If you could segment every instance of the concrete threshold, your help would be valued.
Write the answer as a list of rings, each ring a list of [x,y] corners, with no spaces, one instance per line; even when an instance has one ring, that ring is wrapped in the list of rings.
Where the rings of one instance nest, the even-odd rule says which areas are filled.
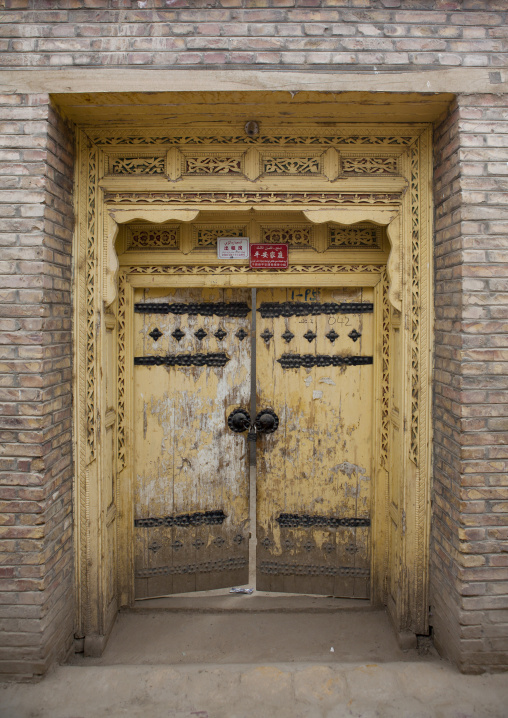
[[[416,649],[404,651],[399,647],[390,620],[384,610],[341,610],[329,602],[307,597],[290,597],[294,602],[293,610],[289,610],[291,603],[287,598],[280,610],[275,610],[271,597],[263,608],[244,611],[214,610],[209,601],[193,611],[183,602],[187,599],[163,600],[159,608],[136,608],[123,612],[119,615],[103,654],[99,657],[87,657],[77,654],[71,663],[75,665],[202,665],[294,663],[368,662],[407,661],[421,658]],[[316,600],[315,610],[308,610],[309,601]]]

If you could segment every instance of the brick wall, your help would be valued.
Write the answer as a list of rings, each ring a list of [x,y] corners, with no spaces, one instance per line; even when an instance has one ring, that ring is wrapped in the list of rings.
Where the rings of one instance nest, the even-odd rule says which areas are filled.
[[[72,473],[71,429],[71,325],[72,157],[72,138],[45,95],[0,95],[0,412],[0,529],[1,544],[0,593],[0,626],[2,630],[0,653],[0,674],[36,674],[68,651],[72,638],[72,540],[71,495]]]
[[[505,248],[508,231],[508,96],[461,96],[436,129],[436,321],[435,454],[431,567],[433,620],[438,646],[466,670],[508,666],[508,350],[508,253]],[[71,136],[44,95],[0,95],[0,216],[0,331],[0,536],[2,540],[0,571],[0,627],[5,632],[0,653],[0,672],[37,673],[67,650],[72,634],[71,538],[70,349]],[[508,9],[507,0],[57,0],[0,0],[0,68],[10,69],[122,67],[143,68],[224,67],[342,72],[382,70],[395,73],[433,68],[482,67],[492,70],[492,83],[507,65]]]
[[[395,71],[433,67],[492,67],[494,71],[507,66],[508,6],[504,0],[60,0],[2,0],[5,11],[0,13],[0,65],[7,67],[84,67],[92,66],[197,67],[202,66],[307,68],[313,65],[321,70],[386,68]]]
[[[487,667],[508,668],[508,242],[508,96],[460,96],[446,119],[437,127],[435,140],[436,158],[435,187],[436,219],[436,331],[434,509],[432,556],[432,599],[437,645],[466,671],[479,671]]]

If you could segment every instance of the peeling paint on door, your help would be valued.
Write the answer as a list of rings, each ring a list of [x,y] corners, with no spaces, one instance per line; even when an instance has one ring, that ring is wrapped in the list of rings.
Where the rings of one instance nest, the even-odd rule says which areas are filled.
[[[258,587],[265,590],[327,594],[365,598],[370,597],[370,481],[366,480],[372,473],[373,366],[355,364],[355,357],[373,357],[373,313],[365,312],[330,315],[325,303],[373,303],[373,290],[366,288],[322,289],[318,299],[324,308],[322,312],[316,307],[304,317],[258,316],[257,336],[257,409],[271,407],[280,417],[279,429],[273,434],[260,437],[257,443],[257,526],[258,546],[257,555]],[[257,304],[291,302],[293,295],[306,297],[304,290],[264,289],[257,292]],[[289,355],[290,368],[284,368],[278,360],[282,354]],[[332,319],[340,336],[327,337]],[[356,341],[347,336],[353,327],[362,336]],[[259,336],[266,330],[274,336],[267,343]],[[289,342],[281,336],[287,329],[295,335]],[[349,328],[344,332],[344,318]],[[317,385],[327,388],[313,389]]]
[[[248,574],[248,458],[245,448],[245,438],[228,431],[227,416],[231,410],[239,406],[249,407],[250,397],[250,343],[239,341],[235,335],[239,328],[250,331],[250,317],[141,312],[134,315],[134,356],[200,355],[201,365],[173,366],[134,366],[135,513],[135,560],[136,598],[221,587],[246,582]],[[146,289],[136,291],[136,303],[161,302],[187,304],[234,302],[250,302],[250,292],[246,290],[180,290]],[[206,356],[225,353],[229,360],[222,366],[206,365]],[[161,334],[156,343],[150,335],[156,325]],[[156,544],[160,547],[155,552],[149,547]]]

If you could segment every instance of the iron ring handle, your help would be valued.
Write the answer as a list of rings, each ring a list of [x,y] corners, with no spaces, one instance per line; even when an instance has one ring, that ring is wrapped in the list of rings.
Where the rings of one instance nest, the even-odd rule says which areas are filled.
[[[228,417],[227,422],[229,427],[233,432],[237,433],[241,433],[251,428],[251,421],[249,412],[246,409],[238,408],[232,411]]]
[[[241,408],[237,408],[232,411],[228,417],[227,421],[229,429],[236,433],[242,433],[249,430],[249,439],[255,440],[257,434],[270,434],[275,432],[279,425],[279,419],[276,413],[271,409],[266,409],[259,411],[253,423],[251,421],[249,412],[245,409]]]
[[[264,409],[257,414],[254,423],[255,430],[259,433],[268,434],[274,433],[277,429],[279,425],[279,419],[276,413],[271,409]]]

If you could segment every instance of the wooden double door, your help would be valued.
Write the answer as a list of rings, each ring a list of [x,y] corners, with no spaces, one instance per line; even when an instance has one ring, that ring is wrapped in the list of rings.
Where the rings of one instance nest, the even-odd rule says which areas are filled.
[[[373,473],[374,420],[373,411],[374,333],[372,288],[260,289],[208,289],[137,289],[134,308],[134,484],[135,596],[140,598],[247,584],[249,572],[249,536],[256,530],[256,583],[259,590],[368,598],[370,594],[371,546],[371,485]],[[250,526],[250,459],[256,446],[256,527]],[[255,384],[256,403],[253,411],[252,388]]]

